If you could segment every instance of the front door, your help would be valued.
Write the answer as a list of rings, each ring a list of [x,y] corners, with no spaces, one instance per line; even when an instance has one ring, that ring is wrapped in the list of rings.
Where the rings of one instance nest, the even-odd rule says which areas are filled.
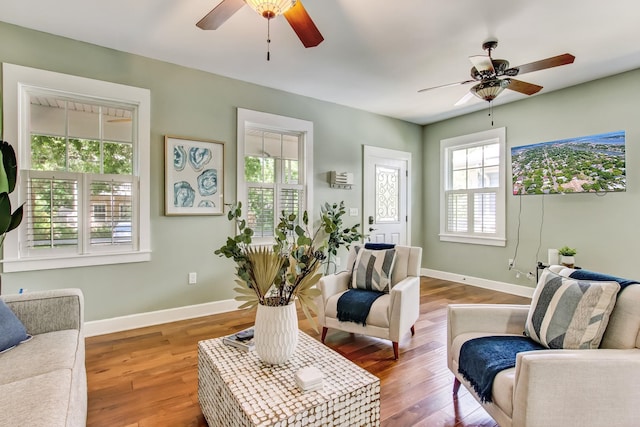
[[[409,197],[410,193],[410,186],[409,173],[411,162],[411,153],[400,151],[367,146],[364,146],[363,213],[364,234],[369,242],[380,243],[392,243],[400,245],[410,245]]]

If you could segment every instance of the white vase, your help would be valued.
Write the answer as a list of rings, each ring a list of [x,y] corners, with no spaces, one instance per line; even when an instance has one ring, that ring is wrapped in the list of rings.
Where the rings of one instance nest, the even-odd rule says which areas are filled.
[[[560,263],[565,266],[569,268],[574,268],[575,263],[575,259],[574,256],[564,256],[564,255],[560,257]]]
[[[294,353],[297,345],[298,337],[298,321],[296,307],[294,301],[288,305],[284,306],[268,306],[259,304],[257,310],[254,329],[255,350],[260,359],[267,364],[276,365],[285,363]]]

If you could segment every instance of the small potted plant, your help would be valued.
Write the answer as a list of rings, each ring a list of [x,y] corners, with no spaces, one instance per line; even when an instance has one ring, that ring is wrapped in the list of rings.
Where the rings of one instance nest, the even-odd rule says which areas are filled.
[[[560,256],[560,263],[565,266],[569,268],[574,268],[575,263],[575,259],[574,257],[577,252],[576,249],[568,247],[569,246],[565,246],[557,250]]]

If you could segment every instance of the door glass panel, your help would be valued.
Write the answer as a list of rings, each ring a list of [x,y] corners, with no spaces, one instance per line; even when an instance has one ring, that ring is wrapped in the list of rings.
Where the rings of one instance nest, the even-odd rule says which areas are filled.
[[[375,172],[376,182],[375,201],[376,223],[386,223],[399,222],[400,207],[400,199],[399,186],[400,184],[399,169],[376,165]]]

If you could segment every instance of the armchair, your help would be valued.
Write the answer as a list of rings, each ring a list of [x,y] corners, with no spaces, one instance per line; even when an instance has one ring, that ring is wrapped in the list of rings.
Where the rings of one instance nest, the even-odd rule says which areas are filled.
[[[542,427],[569,426],[594,427],[607,425],[626,426],[636,426],[640,417],[640,386],[640,285],[630,285],[619,294],[600,345],[598,349],[565,350],[561,349],[541,350],[517,353],[516,367],[500,371],[495,377],[491,391],[491,402],[483,402],[473,388],[458,371],[458,365],[461,347],[466,341],[483,336],[508,335],[522,336],[530,306],[490,304],[472,304],[450,305],[448,309],[448,356],[448,366],[455,376],[453,393],[457,394],[459,387],[462,383],[501,427]],[[567,278],[575,270],[553,265],[551,271]]]
[[[380,297],[374,302],[366,319],[366,326],[357,323],[339,321],[337,315],[337,308],[338,300],[350,287],[351,271],[356,259],[356,251],[354,246],[350,250],[347,263],[350,270],[322,277],[318,284],[321,294],[318,306],[318,319],[322,329],[322,342],[324,343],[329,328],[391,340],[393,345],[394,358],[398,359],[398,343],[401,336],[408,332],[415,333],[414,325],[419,316],[420,308],[420,272],[422,253],[422,248],[405,246],[395,246],[396,256],[391,276],[391,288],[388,293]]]

